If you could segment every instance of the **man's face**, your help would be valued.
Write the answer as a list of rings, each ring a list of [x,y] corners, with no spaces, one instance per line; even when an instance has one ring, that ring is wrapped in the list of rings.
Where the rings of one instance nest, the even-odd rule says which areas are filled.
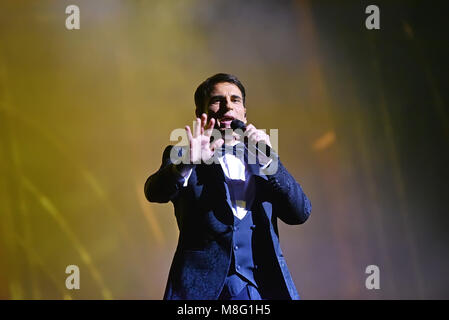
[[[216,84],[207,103],[208,118],[216,118],[216,127],[222,130],[232,127],[230,125],[233,119],[237,119],[247,123],[246,114],[246,109],[243,104],[243,99],[241,91],[236,85],[226,82]]]

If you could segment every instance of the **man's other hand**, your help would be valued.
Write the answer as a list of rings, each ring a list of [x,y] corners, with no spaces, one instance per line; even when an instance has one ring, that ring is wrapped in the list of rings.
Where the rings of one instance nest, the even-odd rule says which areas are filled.
[[[213,155],[216,148],[219,148],[223,145],[224,141],[222,138],[217,139],[210,143],[210,139],[215,125],[215,118],[211,118],[207,125],[207,116],[204,112],[200,118],[196,118],[196,120],[194,124],[193,133],[189,126],[185,126],[185,128],[189,142],[190,152],[190,162],[194,164],[198,164],[202,161],[205,162],[212,158]]]

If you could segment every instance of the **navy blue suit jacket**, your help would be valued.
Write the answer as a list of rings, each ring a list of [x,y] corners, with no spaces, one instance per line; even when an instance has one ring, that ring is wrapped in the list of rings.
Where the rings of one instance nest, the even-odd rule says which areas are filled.
[[[217,299],[223,287],[231,262],[231,252],[234,216],[232,212],[228,187],[220,164],[198,164],[193,170],[186,187],[182,185],[184,180],[175,169],[170,157],[171,148],[179,148],[175,152],[183,153],[184,148],[177,146],[168,146],[163,153],[162,164],[159,170],[148,178],[145,184],[145,195],[150,202],[164,203],[172,201],[179,230],[178,244],[170,270],[164,299],[211,300]],[[277,223],[278,218],[288,224],[303,224],[308,218],[311,211],[311,204],[301,187],[279,161],[277,173],[270,175],[255,175],[256,194],[252,209],[257,231],[256,235],[258,248],[255,259],[260,267],[257,276],[263,284],[260,289],[263,297],[271,299],[300,299],[288,269],[280,247]],[[257,164],[248,166],[255,174],[258,169]]]

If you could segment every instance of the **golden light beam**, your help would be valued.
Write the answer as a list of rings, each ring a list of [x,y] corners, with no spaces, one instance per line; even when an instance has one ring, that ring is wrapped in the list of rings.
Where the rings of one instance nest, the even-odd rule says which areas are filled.
[[[117,222],[116,220],[121,221],[120,215],[115,207],[111,204],[112,202],[107,193],[101,185],[101,184],[91,171],[85,168],[81,165],[79,160],[75,160],[74,155],[69,152],[60,141],[55,138],[44,126],[42,126],[37,122],[24,116],[18,111],[4,105],[0,105],[0,111],[2,111],[10,117],[18,120],[36,132],[40,134],[40,136],[46,139],[58,152],[61,155],[66,159],[67,163],[74,167],[79,172],[86,183],[100,199],[109,213],[116,219],[112,219],[116,224],[118,229],[121,234],[124,241],[129,241],[130,235],[128,231],[125,227],[125,224]]]
[[[142,210],[142,212],[156,241],[158,245],[164,244],[164,238],[162,230],[158,221],[151,207],[147,201],[144,196],[142,184],[137,182],[136,187],[136,191],[139,204]]]
[[[81,259],[88,268],[94,280],[101,290],[102,295],[104,299],[112,299],[112,294],[105,284],[101,275],[97,268],[94,264],[89,253],[79,240],[75,233],[71,229],[61,213],[59,211],[51,200],[45,195],[37,189],[37,188],[29,179],[22,175],[20,178],[25,188],[31,192],[36,198],[45,211],[55,220],[61,229],[68,238],[80,256]]]
[[[356,146],[358,147],[360,154],[360,162],[364,175],[365,185],[367,186],[368,196],[370,199],[370,209],[374,214],[373,224],[375,228],[376,243],[377,242],[386,267],[389,270],[393,270],[393,265],[391,257],[388,251],[386,240],[387,236],[385,232],[385,227],[381,210],[379,204],[381,201],[375,179],[375,172],[372,161],[373,155],[367,143],[366,132],[366,126],[360,113],[356,113],[356,118],[354,122],[354,136],[356,140]],[[396,296],[397,286],[393,276],[390,281],[392,296]],[[350,95],[354,101],[354,105],[361,105],[356,97],[354,92]],[[353,83],[350,79],[347,84],[351,90],[353,87]]]
[[[66,287],[62,285],[60,279],[57,279],[52,273],[48,271],[42,259],[38,254],[38,253],[30,248],[26,241],[22,240],[19,235],[15,234],[15,239],[20,246],[27,254],[30,258],[34,265],[37,265],[41,270],[51,281],[60,292],[64,300],[71,300],[73,299]]]
[[[29,214],[24,195],[23,188],[12,183],[5,189],[15,189],[12,193],[16,196],[12,200],[12,205],[19,214],[16,218],[19,225],[18,228],[14,223],[11,212],[11,208],[8,210],[10,218],[8,222],[8,227],[13,235],[22,226],[23,236],[28,248],[33,246],[32,229],[28,219]],[[5,161],[10,163],[10,168],[11,176],[18,176],[21,170],[21,160],[20,153],[14,132],[15,128],[5,117],[2,122],[5,145],[4,144],[5,157]],[[3,62],[0,66],[0,80],[2,92],[2,97],[0,101],[1,106],[11,106],[10,90],[8,86],[6,67]],[[35,300],[41,296],[36,277],[35,271],[32,266],[31,258],[26,250],[26,265],[27,271],[30,277],[32,296]],[[10,285],[10,293],[12,298],[19,298],[23,295],[17,275]],[[11,250],[14,251],[14,244],[11,244]],[[10,198],[13,197],[10,190]]]
[[[302,40],[306,43],[310,58],[307,59],[306,71],[308,75],[309,85],[307,88],[311,95],[311,98],[316,107],[322,109],[322,124],[328,127],[330,132],[334,131],[335,125],[331,110],[331,103],[325,78],[322,68],[321,56],[318,43],[318,34],[309,0],[298,0],[294,2],[298,16],[299,25],[298,30]],[[341,257],[340,261],[342,269],[349,277],[350,281],[347,282],[347,287],[351,294],[356,294],[358,289],[358,284],[359,278],[356,276],[358,272],[353,263],[354,259],[352,250],[344,243],[347,233],[346,217],[335,217],[331,213],[328,217],[338,251]],[[347,196],[343,193],[344,187],[339,189],[326,191],[333,206],[338,214],[343,215],[347,213],[343,199]],[[335,149],[335,153],[328,159],[319,159],[328,163],[339,166],[339,161],[343,158],[341,152],[343,151],[340,145]],[[331,176],[325,177],[332,185],[344,186],[344,183],[337,172]],[[328,136],[327,138],[324,142],[330,141]],[[330,184],[324,184],[330,187]]]
[[[336,135],[334,131],[329,131],[325,133],[313,143],[313,149],[316,151],[321,151],[330,147],[336,140]]]
[[[391,122],[391,117],[388,108],[381,79],[381,68],[380,68],[376,53],[376,49],[372,42],[370,42],[370,47],[372,51],[372,63],[373,69],[376,75],[379,88],[380,100],[379,107],[381,114],[388,150],[388,155],[392,164],[394,184],[395,187],[399,205],[399,210],[404,228],[404,235],[410,251],[413,274],[417,281],[417,288],[418,294],[422,299],[423,295],[423,288],[424,288],[421,269],[419,261],[417,249],[414,238],[413,231],[410,224],[410,218],[408,213],[404,180],[402,174],[395,138],[394,129]]]
[[[405,35],[410,40],[414,50],[417,54],[417,57],[421,64],[424,71],[426,81],[427,81],[433,100],[433,104],[434,110],[438,116],[438,119],[441,121],[446,140],[449,142],[449,115],[446,108],[445,104],[437,86],[435,78],[432,73],[428,62],[424,57],[419,40],[414,35],[413,28],[407,21],[403,20],[402,24]]]

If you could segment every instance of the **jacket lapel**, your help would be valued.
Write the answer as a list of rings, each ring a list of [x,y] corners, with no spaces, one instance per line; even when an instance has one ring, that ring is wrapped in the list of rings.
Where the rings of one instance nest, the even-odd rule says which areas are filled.
[[[223,170],[220,164],[214,163],[213,164],[197,166],[197,173],[198,179],[197,184],[200,184],[204,186],[201,198],[210,203],[210,207],[217,207],[222,210],[228,211],[231,218],[232,216],[232,221],[228,220],[232,224],[234,217],[232,210],[232,205],[229,187],[226,181]],[[263,192],[264,188],[263,189],[264,180],[268,180],[267,176],[260,172],[260,166],[257,164],[248,164],[248,169],[252,174],[255,181],[255,198],[253,204],[254,209],[254,205],[258,206],[259,198]],[[266,210],[262,210],[267,216],[271,216],[271,212],[268,214]]]
[[[204,185],[203,192],[208,193],[201,196],[204,196],[205,200],[213,202],[212,207],[216,206],[221,207],[227,204],[228,209],[231,211],[231,215],[233,218],[232,210],[232,206],[229,188],[226,182],[224,174],[220,164],[213,163],[208,165],[201,165],[197,167],[198,183]]]

